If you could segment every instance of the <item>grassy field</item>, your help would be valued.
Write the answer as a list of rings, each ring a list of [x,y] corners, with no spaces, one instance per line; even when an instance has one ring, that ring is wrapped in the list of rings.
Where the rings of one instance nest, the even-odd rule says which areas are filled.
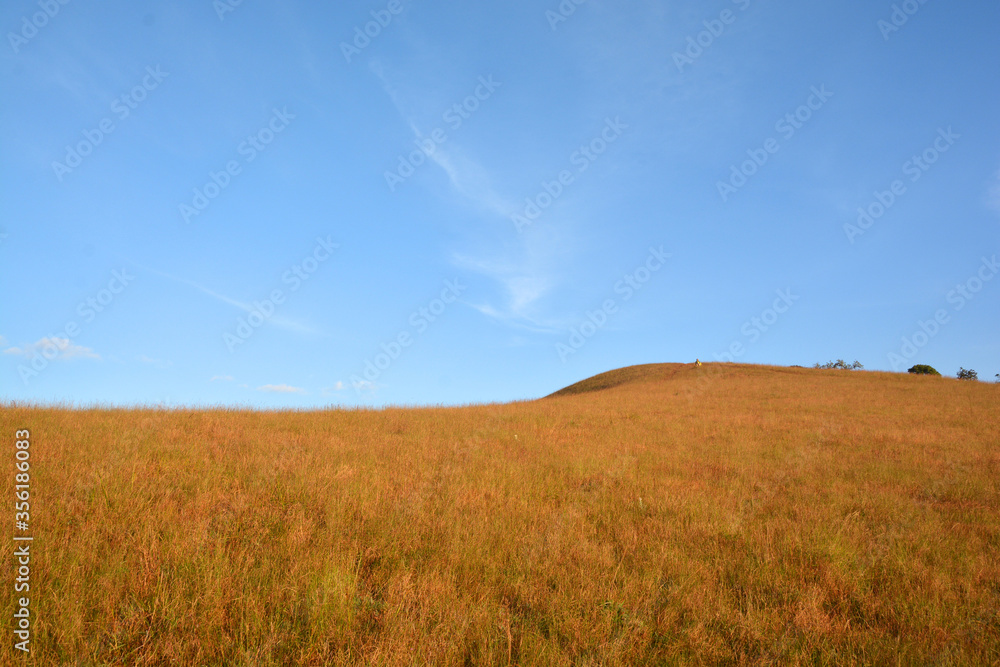
[[[30,428],[33,555],[31,564],[32,656],[22,660],[7,630],[3,661],[34,664],[211,665],[325,664],[430,665],[804,664],[1000,664],[1000,385],[895,374],[720,364],[661,364],[617,370],[537,401],[472,407],[309,412],[72,410],[2,405],[0,418],[10,457],[1,492],[14,497],[14,430]],[[8,593],[0,598],[9,629],[15,606],[12,546],[3,565]]]

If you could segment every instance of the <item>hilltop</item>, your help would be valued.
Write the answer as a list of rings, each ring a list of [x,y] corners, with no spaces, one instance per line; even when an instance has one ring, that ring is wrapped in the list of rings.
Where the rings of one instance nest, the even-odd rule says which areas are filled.
[[[696,371],[695,366],[675,363],[663,363],[631,366],[602,373],[580,381],[550,394],[546,398],[558,396],[567,396],[598,391],[629,384],[670,380],[687,369],[690,373]]]
[[[745,376],[749,374],[768,373],[797,373],[796,368],[739,364],[707,363],[699,367],[694,364],[670,363],[659,363],[630,366],[602,373],[583,380],[552,393],[546,397],[566,396],[597,391],[627,385],[671,382],[679,384],[690,383],[697,386],[704,385],[708,379]]]
[[[842,382],[864,385],[871,383],[894,387],[938,387],[942,385],[919,385],[921,378],[906,374],[875,371],[853,371],[762,365],[727,363],[704,363],[699,367],[692,363],[655,363],[624,367],[595,375],[551,393],[544,398],[565,397],[617,389],[628,392],[642,388],[652,392],[670,391],[692,397],[720,389],[730,383],[738,389],[745,388],[741,381],[753,378],[780,381],[792,378],[803,387],[841,386]]]

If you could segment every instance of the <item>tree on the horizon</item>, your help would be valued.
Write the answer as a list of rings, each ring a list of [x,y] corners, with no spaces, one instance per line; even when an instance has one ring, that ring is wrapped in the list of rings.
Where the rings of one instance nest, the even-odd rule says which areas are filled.
[[[842,359],[838,359],[836,362],[832,361],[822,365],[818,363],[814,365],[814,368],[821,369],[831,369],[854,370],[863,370],[863,366],[860,362],[856,360],[851,365]]]

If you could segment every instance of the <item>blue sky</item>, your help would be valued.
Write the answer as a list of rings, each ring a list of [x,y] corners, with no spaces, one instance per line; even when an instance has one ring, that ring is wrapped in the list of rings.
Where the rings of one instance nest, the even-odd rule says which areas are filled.
[[[638,363],[716,360],[806,366],[842,357],[874,369],[901,371],[920,362],[953,376],[962,365],[991,380],[1000,370],[1000,279],[993,280],[1000,251],[1000,7],[994,2],[766,2],[548,1],[490,4],[454,2],[107,2],[15,1],[0,9],[3,32],[0,179],[0,397],[34,402],[302,407],[334,405],[451,404],[536,398],[597,372]]]

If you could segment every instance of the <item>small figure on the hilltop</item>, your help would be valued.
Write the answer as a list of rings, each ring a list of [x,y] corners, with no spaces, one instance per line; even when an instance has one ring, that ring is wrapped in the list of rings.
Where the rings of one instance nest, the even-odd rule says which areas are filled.
[[[696,359],[695,365],[696,367],[700,367],[702,365],[699,359]]]

